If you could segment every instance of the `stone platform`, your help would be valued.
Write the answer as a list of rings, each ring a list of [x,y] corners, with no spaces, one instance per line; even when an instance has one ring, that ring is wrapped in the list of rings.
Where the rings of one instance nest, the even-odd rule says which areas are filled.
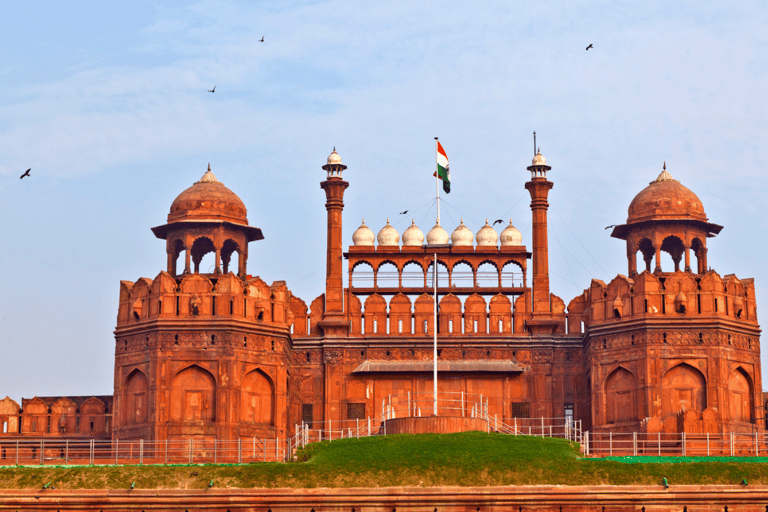
[[[298,489],[260,489],[118,490],[0,490],[0,510],[30,511],[111,511],[196,512],[204,510],[214,512],[339,512],[420,512],[437,510],[441,512],[613,512],[626,511],[665,512],[686,510],[690,512],[764,512],[768,501],[768,486],[670,486],[667,490],[659,485],[645,486],[517,486],[495,487],[438,487],[432,488],[408,487],[332,489],[328,488]]]
[[[473,431],[477,431],[488,432],[488,425],[486,420],[478,418],[445,416],[426,416],[424,417],[405,417],[386,420],[386,433],[391,434],[408,433],[412,434],[433,433],[455,433]]]

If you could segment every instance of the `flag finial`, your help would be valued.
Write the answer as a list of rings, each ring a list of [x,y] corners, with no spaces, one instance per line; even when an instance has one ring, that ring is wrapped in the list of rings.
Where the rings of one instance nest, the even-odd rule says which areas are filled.
[[[536,142],[536,133],[534,130],[533,134],[534,148],[534,157],[536,154],[537,145]]]

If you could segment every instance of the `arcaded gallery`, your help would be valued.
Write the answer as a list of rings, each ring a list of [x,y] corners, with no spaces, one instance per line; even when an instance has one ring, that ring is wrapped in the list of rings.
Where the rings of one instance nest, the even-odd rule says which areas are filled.
[[[374,420],[378,432],[382,418],[468,418],[495,418],[490,427],[528,418],[567,418],[593,433],[612,432],[716,434],[764,432],[761,391],[760,342],[753,280],[711,271],[706,249],[723,227],[710,222],[700,199],[663,167],[629,204],[626,221],[609,235],[626,244],[627,272],[606,283],[595,278],[578,297],[565,299],[550,293],[548,253],[548,196],[557,178],[540,151],[520,174],[531,197],[532,232],[529,241],[510,223],[496,228],[488,222],[475,234],[462,222],[449,233],[438,220],[425,234],[414,222],[400,234],[388,221],[376,234],[363,222],[354,233],[342,233],[343,200],[354,201],[371,194],[355,193],[354,176],[334,149],[317,175],[326,198],[327,221],[326,286],[316,298],[296,298],[283,281],[264,283],[248,265],[249,250],[258,250],[263,231],[249,224],[245,203],[209,170],[173,201],[165,223],[150,230],[165,243],[168,265],[153,277],[115,283],[117,316],[113,396],[73,397],[52,396],[0,401],[1,437],[125,440],[230,440],[290,438],[299,429]],[[661,252],[671,255],[672,268],[661,268]],[[214,268],[201,268],[202,258],[212,252]],[[431,423],[433,430],[458,428],[447,423]],[[435,400],[435,366],[439,375]],[[400,431],[418,427],[400,424]]]

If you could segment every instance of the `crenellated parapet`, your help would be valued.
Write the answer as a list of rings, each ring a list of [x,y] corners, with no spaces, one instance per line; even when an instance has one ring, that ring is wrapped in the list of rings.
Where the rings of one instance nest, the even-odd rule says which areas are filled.
[[[637,320],[662,321],[680,321],[689,322],[693,319],[719,319],[739,325],[743,324],[753,329],[757,327],[756,306],[754,283],[752,279],[741,280],[731,274],[722,279],[714,270],[701,275],[683,272],[655,274],[645,271],[631,279],[620,274],[608,284],[594,278],[590,287],[581,295],[572,300],[568,308],[569,333],[582,332],[582,321],[585,327],[593,327]]]

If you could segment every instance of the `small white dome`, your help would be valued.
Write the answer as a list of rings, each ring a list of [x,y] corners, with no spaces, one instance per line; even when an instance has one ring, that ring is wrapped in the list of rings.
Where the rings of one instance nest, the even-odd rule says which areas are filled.
[[[512,218],[509,224],[500,234],[501,246],[517,246],[522,245],[522,235],[520,231],[514,227],[512,223]]]
[[[532,165],[534,166],[541,165],[546,165],[546,161],[544,157],[541,153],[539,148],[537,153],[534,157],[532,161]]]
[[[488,220],[486,218],[486,223],[478,232],[476,236],[477,244],[479,246],[496,246],[498,239],[498,235],[494,229],[488,224]]]
[[[412,219],[412,225],[405,230],[402,236],[403,246],[422,246],[424,239],[424,235],[422,231],[415,225],[415,220]]]
[[[427,237],[427,243],[431,245],[436,244],[447,244],[449,240],[449,236],[447,232],[441,227],[439,223],[435,223],[437,224],[428,232]]]
[[[454,231],[451,236],[451,239],[454,246],[470,246],[473,244],[473,240],[474,236],[470,229],[466,227],[463,223],[463,219],[461,219],[461,223]]]
[[[387,224],[380,231],[377,236],[378,244],[381,246],[398,246],[400,236],[398,232],[395,228],[390,225],[389,219],[387,219]]]
[[[334,146],[332,153],[328,156],[327,160],[327,164],[329,165],[336,164],[341,164],[342,162],[340,155],[337,153]]]
[[[364,218],[361,225],[352,235],[353,244],[356,246],[373,246],[376,238],[374,234],[370,228],[365,225]]]

